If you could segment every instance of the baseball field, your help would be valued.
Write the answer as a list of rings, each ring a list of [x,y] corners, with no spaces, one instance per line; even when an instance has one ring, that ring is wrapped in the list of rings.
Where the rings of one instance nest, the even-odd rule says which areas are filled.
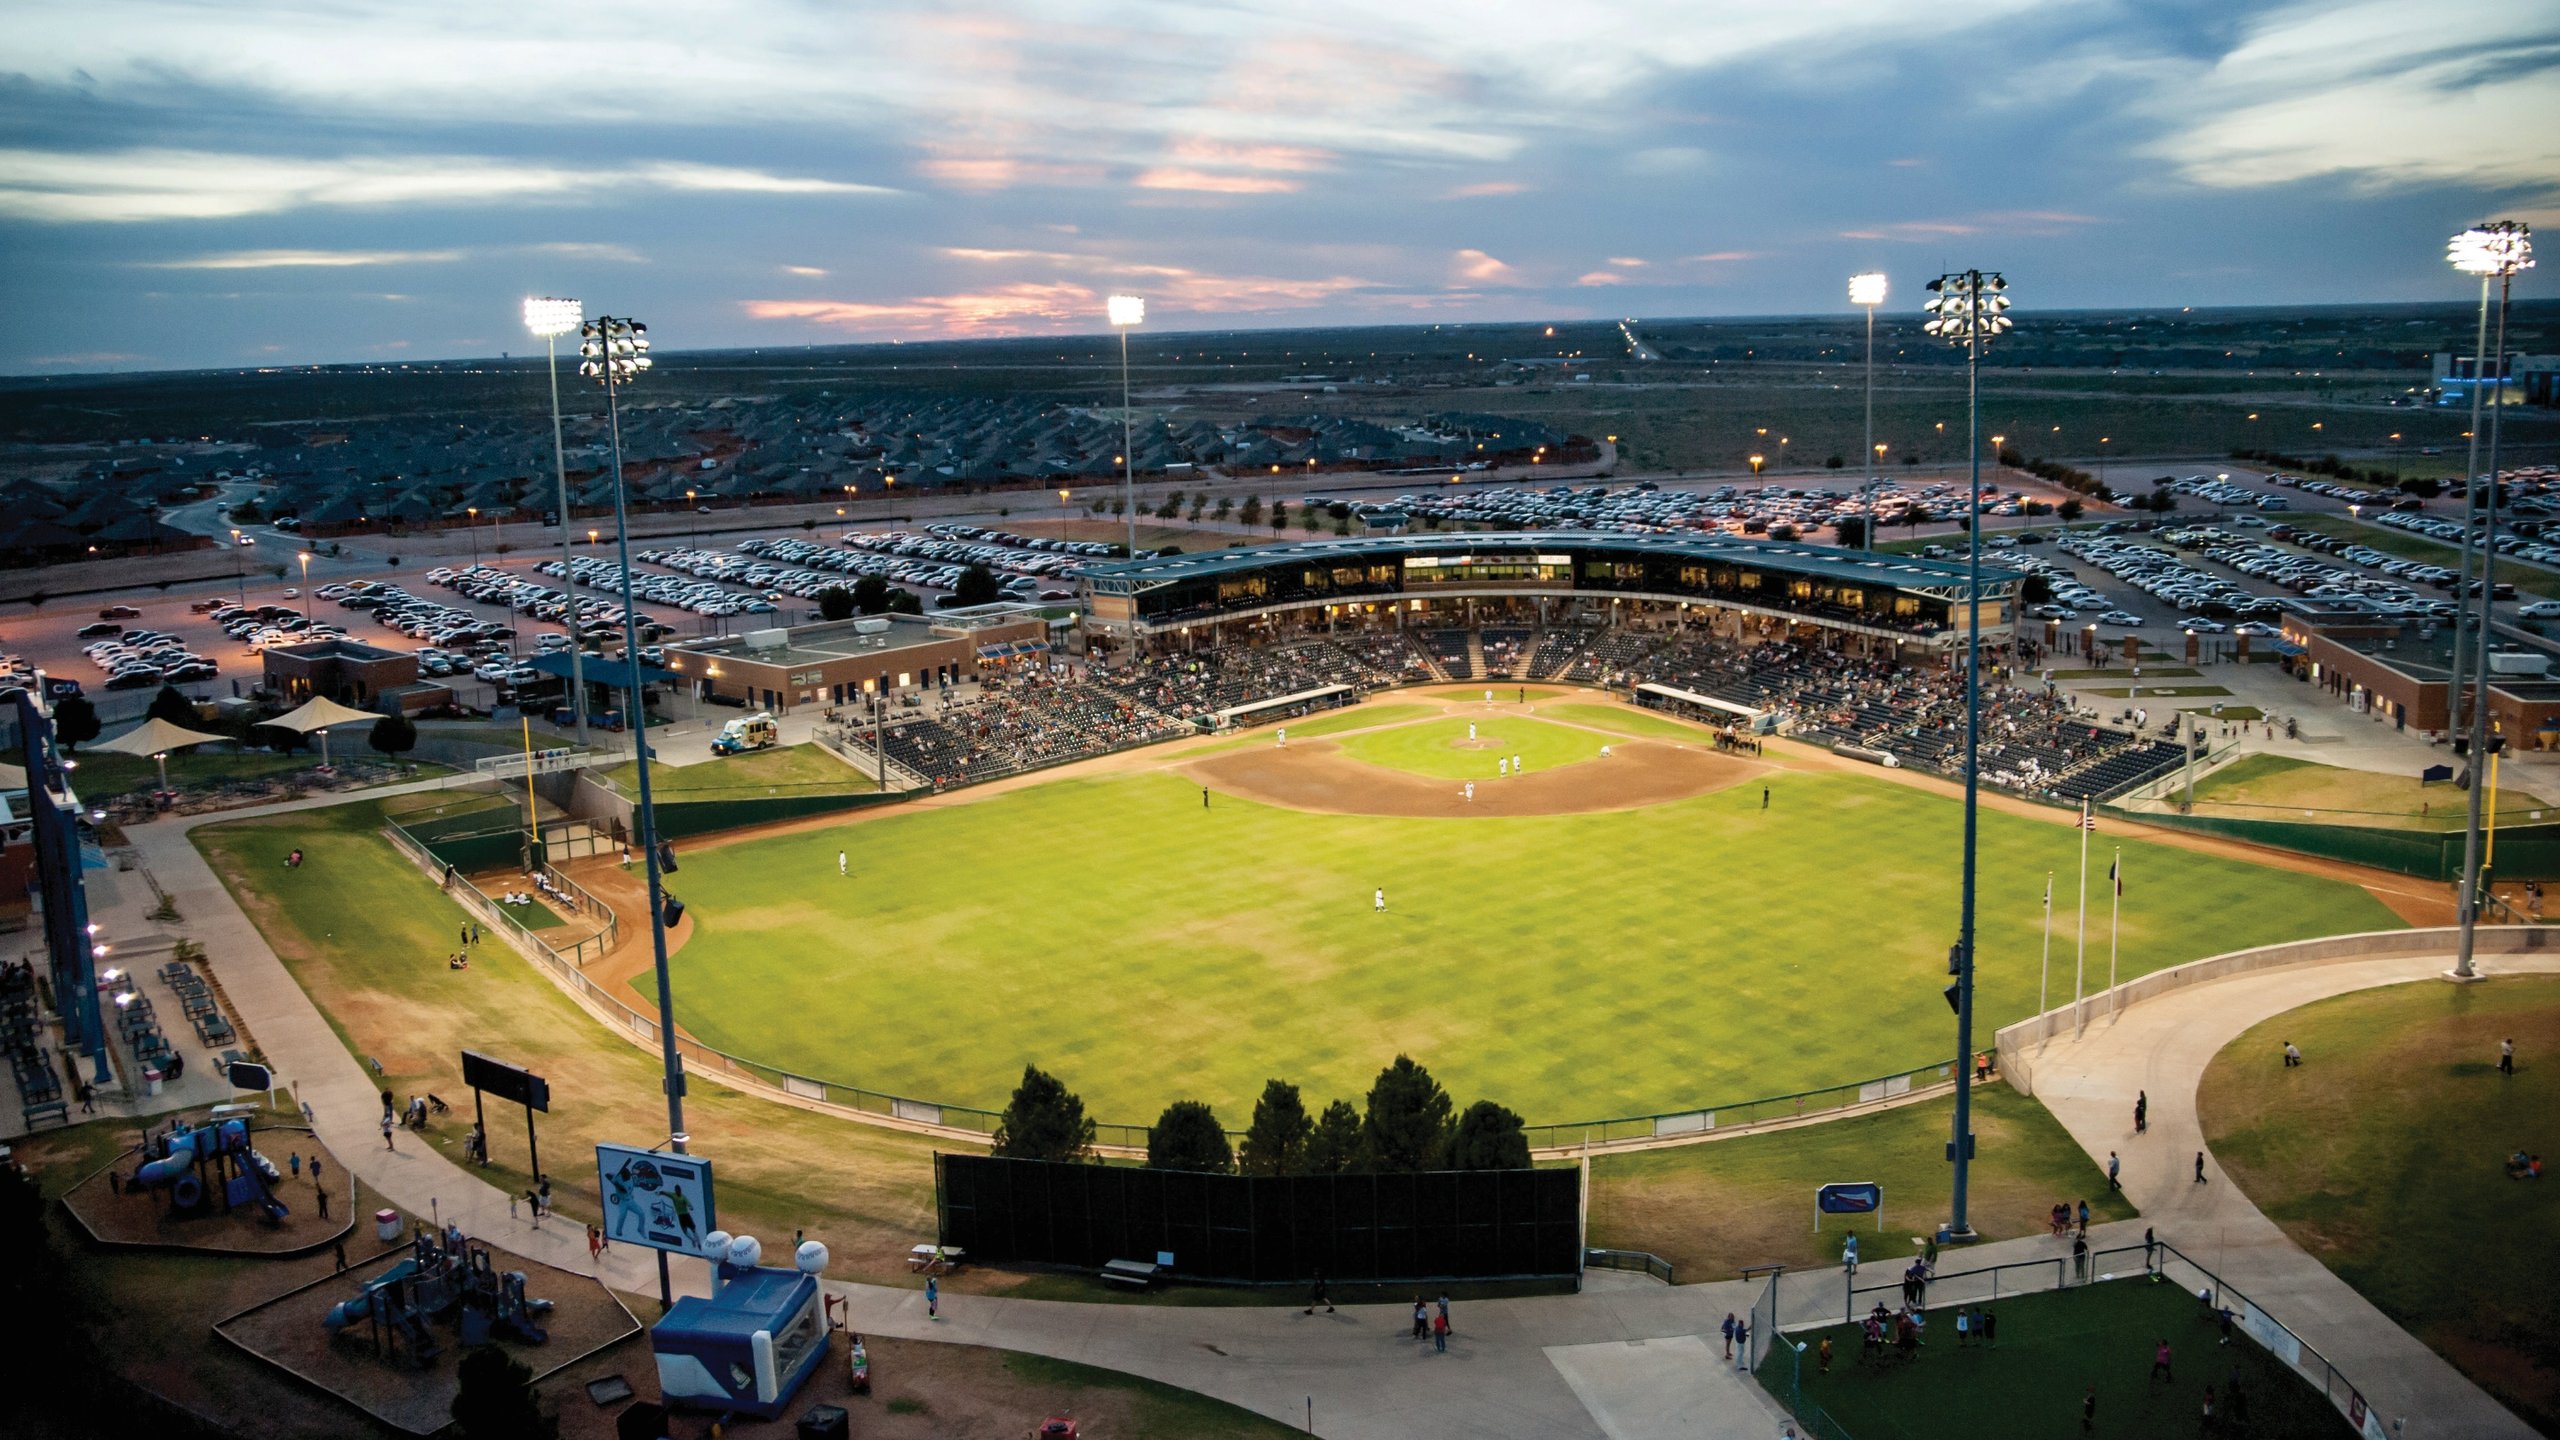
[[[943,797],[856,823],[810,826],[689,848],[673,885],[691,908],[693,932],[673,958],[680,1022],[701,1042],[813,1077],[952,1104],[1000,1108],[1026,1062],[1059,1073],[1103,1120],[1147,1123],[1172,1099],[1203,1098],[1239,1128],[1267,1077],[1300,1081],[1312,1103],[1360,1095],[1383,1063],[1410,1052],[1461,1098],[1497,1098],[1536,1124],[1678,1111],[1866,1079],[1939,1061],[1952,1046],[1945,959],[1955,934],[1960,807],[1942,794],[1880,775],[1718,753],[1705,730],[1584,698],[1487,706],[1452,698],[1345,712],[1290,736],[1144,752],[1042,779]],[[2400,923],[2379,900],[2346,881],[2101,832],[2092,848],[2086,980],[2101,987],[2109,969],[2107,862],[2124,845],[2121,977],[2243,946]],[[2047,818],[1986,807],[1981,834],[1981,1036],[2037,1007],[2046,873],[2056,875],[2051,980],[2056,1004],[2073,988],[2078,832]],[[1496,760],[1518,754],[1529,774],[1501,777]]]

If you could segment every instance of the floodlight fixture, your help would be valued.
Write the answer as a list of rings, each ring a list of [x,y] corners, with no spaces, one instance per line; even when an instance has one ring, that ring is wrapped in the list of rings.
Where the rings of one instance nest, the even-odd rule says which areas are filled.
[[[523,316],[526,327],[534,336],[545,338],[558,337],[579,329],[583,320],[583,303],[576,299],[552,297],[528,297],[523,302]]]
[[[580,326],[580,374],[613,387],[632,382],[651,367],[646,325],[627,318],[601,316]]]
[[[1145,301],[1143,297],[1127,295],[1111,295],[1106,300],[1108,323],[1116,327],[1127,327],[1142,324],[1145,318]]]
[[[2519,221],[2497,221],[2475,226],[2449,239],[2447,260],[2462,273],[2484,277],[2510,277],[2533,266],[2530,225]]]
[[[2013,325],[2006,313],[2010,307],[2004,278],[1996,272],[1971,271],[1947,274],[1929,282],[1924,332],[1958,345],[1985,346]]]
[[[1875,307],[1886,302],[1888,290],[1888,277],[1880,272],[1868,272],[1852,276],[1849,282],[1849,299],[1852,304],[1863,307]]]

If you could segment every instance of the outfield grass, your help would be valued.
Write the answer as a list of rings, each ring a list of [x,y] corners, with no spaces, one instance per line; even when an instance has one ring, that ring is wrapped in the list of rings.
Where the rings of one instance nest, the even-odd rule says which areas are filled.
[[[1710,733],[1703,727],[1648,712],[1633,706],[1617,706],[1594,703],[1570,703],[1548,707],[1539,713],[1549,718],[1605,729],[1633,737],[1695,743],[1708,739]]]
[[[2560,1181],[2520,1182],[2505,1177],[2503,1158],[2520,1148],[2560,1163],[2560,977],[2519,975],[2467,987],[2420,981],[2339,997],[2279,1016],[2240,1037],[2208,1066],[2198,1097],[2208,1141],[2236,1184],[2295,1240],[2373,1303],[2544,1433],[2560,1433]],[[2516,1039],[2519,1072],[2509,1079],[2494,1070],[2498,1041]],[[2276,1059],[2286,1039],[2303,1049],[2305,1065],[2284,1070]]]
[[[1477,719],[1450,717],[1350,735],[1340,743],[1344,752],[1354,759],[1382,767],[1451,780],[1489,780],[1497,777],[1501,760],[1518,755],[1528,769],[1543,772],[1596,759],[1605,740],[1586,731],[1549,724],[1519,715],[1493,715]]]
[[[1637,811],[1512,818],[1416,819],[1312,814],[1233,799],[1204,812],[1194,786],[1164,771],[1054,781],[967,803],[785,833],[686,853],[683,890],[699,928],[674,959],[686,1022],[700,1040],[809,1075],[958,1104],[1000,1109],[1026,1062],[1060,1073],[1102,1119],[1144,1124],[1175,1098],[1207,1099],[1238,1129],[1267,1077],[1300,1081],[1312,1102],[1358,1095],[1399,1051],[1421,1058],[1463,1101],[1486,1095],[1539,1122],[1613,1118],[1727,1103],[1914,1069],[1939,1059],[1945,943],[1955,926],[1958,804],[1911,787],[1849,774],[1780,775],[1769,810],[1753,785]],[[2137,840],[2122,929],[2125,977],[2246,945],[2401,923],[2380,901],[2341,882]],[[2075,864],[2072,829],[1993,811],[1982,815],[1981,1022],[1994,1027],[2034,1010],[2043,875]],[[837,879],[834,852],[849,845],[861,856],[859,884]],[[1378,885],[1393,908],[1371,912]]]
[[[1496,704],[1532,703],[1560,697],[1570,692],[1555,687],[1489,678],[1478,682],[1457,682],[1435,686],[1420,692],[1444,700],[1482,703],[1486,691],[1491,690]]]
[[[610,1034],[511,951],[491,945],[468,971],[449,971],[442,962],[466,913],[382,837],[375,804],[353,804],[198,828],[191,837],[354,1055],[379,1059],[387,1089],[461,1095],[458,1052],[467,1047],[536,1065],[549,1079],[553,1099],[541,1130],[560,1207],[574,1218],[601,1214],[589,1149],[599,1139],[649,1143],[667,1124],[656,1058]],[[744,1096],[697,1078],[686,1100],[686,1119],[698,1153],[719,1158],[721,1220],[733,1230],[777,1236],[802,1228],[831,1245],[836,1273],[905,1284],[904,1248],[933,1234],[931,1140],[828,1118]],[[490,1182],[519,1192],[530,1183],[519,1131],[495,1125]],[[456,1116],[433,1131],[431,1141],[458,1163],[467,1121]],[[261,861],[299,844],[306,864],[293,871]]]
[[[2459,828],[2467,814],[2467,795],[2446,782],[2423,786],[2414,776],[2393,775],[2274,755],[2258,754],[2244,757],[2199,780],[2196,791],[2197,804],[2212,813],[2395,828],[2442,830]],[[2549,806],[2529,792],[2503,786],[2497,792],[2498,815],[2512,822]]]
[[[872,779],[814,743],[779,747],[681,765],[657,764],[651,770],[652,797],[695,799],[781,793],[865,793],[878,788]],[[627,795],[638,793],[637,764],[627,763],[603,772],[607,782]]]
[[[1944,1156],[1955,1102],[1951,1096],[1873,1114],[1677,1148],[1594,1157],[1590,1177],[1590,1243],[1599,1247],[1647,1251],[1671,1260],[1682,1283],[1732,1279],[1742,1267],[1782,1263],[1794,1268],[1838,1266],[1844,1234],[1858,1233],[1864,1261],[1898,1266],[1913,1253],[1909,1237],[1929,1234],[1949,1211],[1952,1172]],[[2038,1102],[1997,1083],[1976,1090],[1972,1119],[1978,1152],[1969,1174],[1968,1219],[1987,1241],[2044,1233],[2051,1204],[2089,1200],[2094,1222],[2129,1218],[2138,1212],[2105,1185],[2103,1172]],[[1812,1231],[1810,1197],[1818,1185],[1851,1178],[1883,1185],[1883,1225],[1831,1216],[1819,1236]]]
[[[1772,1346],[1757,1373],[1764,1387],[1783,1402],[1792,1398],[1799,1374],[1805,1405],[1818,1406],[1855,1440],[2041,1440],[2086,1434],[2101,1440],[2244,1433],[2253,1440],[2343,1440],[2353,1432],[2327,1399],[2253,1342],[2219,1346],[2215,1319],[2180,1287],[2135,1278],[1999,1300],[1995,1306],[1997,1347],[1956,1346],[1951,1308],[1932,1310],[1926,1341],[1912,1359],[1862,1360],[1858,1331],[1846,1325],[1785,1336],[1809,1347],[1800,1357],[1783,1345]],[[2227,1419],[2229,1380],[2241,1375],[2249,1412],[2246,1431],[2200,1429],[2204,1391],[2213,1387],[2219,1419]],[[2171,1345],[2173,1381],[2150,1379],[2155,1343],[2165,1339]],[[2082,1430],[2083,1397],[2093,1385],[2099,1399],[2090,1429]],[[1826,1337],[1835,1348],[1830,1373],[1822,1374],[1817,1353]],[[1942,1255],[1941,1271],[1960,1268]]]
[[[538,900],[528,905],[506,905],[499,907],[527,930],[536,931],[563,927],[566,922],[548,905]]]

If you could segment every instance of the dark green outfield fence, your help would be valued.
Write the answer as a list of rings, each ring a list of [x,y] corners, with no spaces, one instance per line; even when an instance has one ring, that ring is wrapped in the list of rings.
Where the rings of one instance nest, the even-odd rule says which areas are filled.
[[[904,794],[862,793],[776,795],[697,800],[658,800],[653,806],[659,835],[666,840],[680,839],[725,830],[773,824],[813,816],[849,812],[898,801]]]
[[[2371,827],[2155,812],[2114,811],[2128,820],[2209,834],[2437,881],[2456,881],[2462,872],[2464,840],[2461,831],[2421,832]],[[2500,879],[2560,879],[2560,823],[2500,825],[2495,834],[2493,874]]]
[[[511,807],[497,807],[416,823],[398,821],[396,826],[437,860],[466,873],[495,868],[523,865],[525,854],[525,832],[518,811]]]

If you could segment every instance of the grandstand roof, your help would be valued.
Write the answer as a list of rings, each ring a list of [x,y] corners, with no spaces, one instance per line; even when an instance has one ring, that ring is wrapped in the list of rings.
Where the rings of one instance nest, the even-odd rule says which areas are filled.
[[[1856,551],[1725,533],[1635,534],[1609,531],[1541,530],[1516,532],[1434,533],[1320,539],[1135,560],[1086,562],[1082,574],[1099,589],[1138,591],[1184,580],[1320,558],[1359,559],[1456,553],[1531,554],[1570,549],[1700,560],[1753,563],[1826,579],[1911,588],[1962,587],[1968,574],[1965,564],[1890,553]],[[2020,581],[2021,575],[1985,564],[1983,579],[1989,589]]]

